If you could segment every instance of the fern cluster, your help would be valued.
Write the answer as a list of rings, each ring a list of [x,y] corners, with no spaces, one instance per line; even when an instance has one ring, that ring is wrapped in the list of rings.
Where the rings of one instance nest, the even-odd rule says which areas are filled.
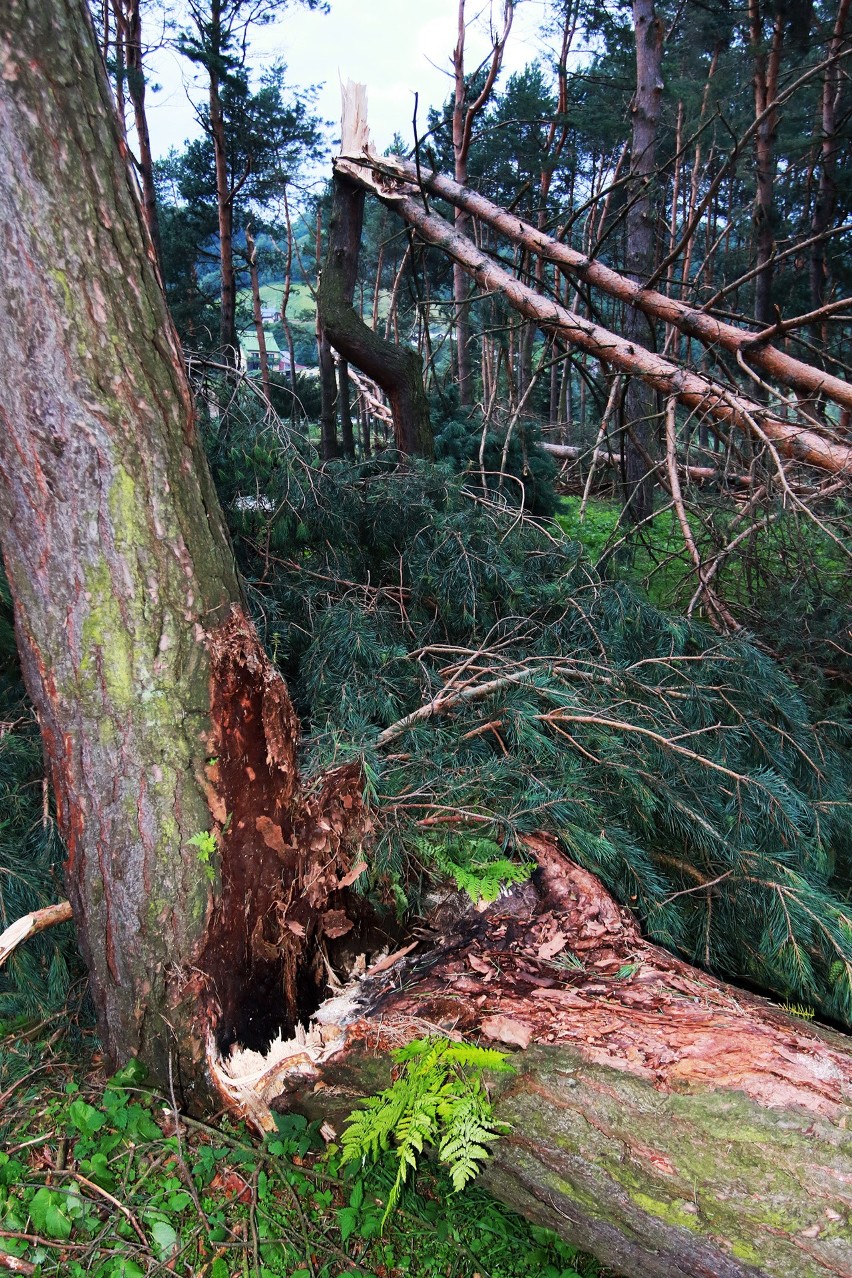
[[[489,1146],[506,1129],[494,1119],[493,1109],[482,1078],[483,1071],[510,1072],[512,1068],[502,1052],[438,1038],[414,1040],[393,1054],[396,1062],[404,1067],[392,1084],[378,1095],[366,1099],[361,1108],[353,1113],[342,1137],[343,1163],[378,1159],[393,1146],[398,1171],[387,1201],[383,1224],[396,1206],[405,1181],[428,1145],[436,1147],[439,1160],[447,1167],[456,1192],[473,1179],[490,1153]]]
[[[533,862],[524,863],[508,859],[494,840],[473,836],[463,840],[452,834],[437,835],[432,834],[416,839],[417,847],[427,866],[431,863],[456,884],[459,890],[466,892],[473,903],[490,903],[497,899],[502,888],[526,881],[534,869]]]
[[[554,523],[523,518],[439,465],[399,465],[392,457],[355,468],[316,465],[310,448],[272,421],[261,427],[246,414],[210,422],[210,450],[258,623],[289,684],[304,723],[304,764],[308,771],[359,758],[377,823],[370,857],[374,889],[414,906],[428,878],[454,873],[450,863],[474,875],[475,840],[488,840],[507,861],[519,860],[522,835],[543,828],[636,912],[649,936],[720,974],[746,980],[852,1024],[852,834],[848,722],[814,721],[807,703],[783,669],[745,639],[722,639],[697,621],[666,613],[622,583],[606,580]],[[235,498],[262,493],[268,510],[238,508]]]

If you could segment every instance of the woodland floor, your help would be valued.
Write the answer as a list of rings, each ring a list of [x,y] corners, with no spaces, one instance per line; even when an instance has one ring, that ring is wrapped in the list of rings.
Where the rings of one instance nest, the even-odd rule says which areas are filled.
[[[182,1118],[176,1127],[171,1100],[149,1090],[131,1068],[109,1079],[91,1030],[68,1029],[56,1018],[39,1026],[0,1025],[0,1251],[19,1258],[17,1272],[67,1278],[140,1278],[147,1275],[176,1274],[191,1278],[342,1278],[347,1274],[383,1278],[592,1278],[601,1272],[590,1258],[578,1255],[552,1235],[506,1210],[475,1187],[454,1195],[447,1179],[424,1165],[382,1234],[381,1221],[394,1170],[382,1164],[365,1175],[340,1172],[338,1148],[325,1145],[316,1127],[297,1115],[279,1115],[280,1131],[262,1142],[229,1120],[214,1118],[209,1125]]]

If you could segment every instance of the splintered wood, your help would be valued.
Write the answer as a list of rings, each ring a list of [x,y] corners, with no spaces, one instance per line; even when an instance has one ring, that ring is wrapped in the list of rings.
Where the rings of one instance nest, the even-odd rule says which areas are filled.
[[[349,80],[344,84],[341,79],[341,154],[347,156],[359,156],[365,153],[373,153],[374,149],[369,131],[367,115],[367,94],[366,85]]]

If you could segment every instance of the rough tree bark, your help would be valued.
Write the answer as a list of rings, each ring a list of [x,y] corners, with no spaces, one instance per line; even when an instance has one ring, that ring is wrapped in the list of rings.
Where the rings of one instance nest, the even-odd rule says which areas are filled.
[[[357,271],[363,215],[364,191],[340,175],[334,179],[333,204],[328,248],[317,297],[318,318],[324,333],[343,359],[359,368],[382,387],[391,405],[396,446],[401,453],[430,457],[433,453],[433,437],[420,357],[415,350],[385,340],[361,319],[352,304]]]
[[[186,1098],[201,1101],[209,1086],[207,1045],[264,1039],[279,1025],[292,1025],[312,991],[311,938],[329,927],[321,921],[345,827],[357,829],[361,811],[357,785],[346,772],[331,776],[310,800],[302,797],[295,762],[297,722],[282,682],[269,666],[244,611],[231,550],[196,428],[182,358],[158,280],[133,180],[122,156],[108,88],[84,0],[1,0],[0,22],[0,236],[10,258],[1,283],[0,336],[6,362],[0,389],[0,519],[24,676],[41,724],[60,827],[68,848],[66,878],[105,1047],[115,1063],[137,1054],[164,1081],[171,1057]],[[280,918],[303,929],[299,952],[280,930]],[[204,831],[215,841],[204,847],[190,841]],[[297,920],[293,900],[310,915]]]
[[[626,218],[626,275],[637,283],[644,284],[653,272],[656,252],[656,213],[652,187],[656,171],[656,140],[663,86],[661,73],[664,27],[655,10],[654,0],[632,0],[636,51],[636,88],[631,109],[633,121],[631,146],[629,202]],[[622,453],[624,517],[630,522],[639,524],[651,515],[653,508],[653,466],[648,464],[655,452],[655,440],[659,416],[655,393],[647,384],[631,377],[626,386],[623,415]],[[625,338],[652,351],[655,347],[655,334],[646,314],[637,307],[627,306],[625,318]]]

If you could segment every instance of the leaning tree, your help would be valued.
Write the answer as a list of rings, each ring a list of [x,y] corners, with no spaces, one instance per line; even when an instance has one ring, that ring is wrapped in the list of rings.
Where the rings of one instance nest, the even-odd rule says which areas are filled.
[[[841,1037],[791,1021],[782,1011],[703,976],[648,943],[590,875],[566,860],[552,838],[528,830],[525,841],[541,872],[483,912],[462,910],[453,898],[425,931],[402,937],[351,892],[372,820],[357,759],[302,780],[297,765],[298,723],[284,682],[268,660],[250,618],[194,421],[192,400],[83,0],[0,0],[0,228],[6,248],[0,327],[6,361],[0,391],[0,517],[23,670],[40,722],[67,856],[67,883],[106,1051],[116,1063],[137,1055],[160,1082],[173,1078],[185,1104],[228,1103],[264,1128],[273,1102],[347,1111],[386,1047],[420,1034],[424,1022],[523,1049],[499,1109],[515,1126],[496,1151],[489,1175],[497,1193],[636,1275],[830,1274],[849,1271],[848,1192],[852,1059]],[[523,722],[539,724],[540,775],[569,747],[594,762],[610,731],[669,752],[684,777],[715,728],[676,732],[695,696],[665,674],[656,699],[672,713],[665,729],[628,720],[639,684],[636,674],[534,653],[493,677],[475,663],[463,658],[447,686],[376,735],[375,749],[391,747],[402,778],[411,759],[399,739],[433,721],[468,726],[464,712],[488,716],[454,739],[457,761],[509,730],[493,708],[515,688],[531,706]],[[600,629],[565,594],[564,552],[545,530],[531,527],[524,570],[550,562],[554,580],[541,581],[542,633],[567,635],[571,615],[597,643]],[[729,766],[745,734],[737,728],[705,764],[720,784],[768,796],[767,822],[788,798]],[[366,979],[320,1007],[327,970],[383,948]],[[611,701],[582,712],[548,681],[554,673]],[[441,583],[424,575],[424,607],[440,612]],[[490,573],[497,547],[479,554],[483,573]],[[598,847],[623,837],[615,820]],[[400,618],[414,600],[398,585]],[[573,828],[578,848],[599,835]],[[570,951],[580,966],[552,962]]]

